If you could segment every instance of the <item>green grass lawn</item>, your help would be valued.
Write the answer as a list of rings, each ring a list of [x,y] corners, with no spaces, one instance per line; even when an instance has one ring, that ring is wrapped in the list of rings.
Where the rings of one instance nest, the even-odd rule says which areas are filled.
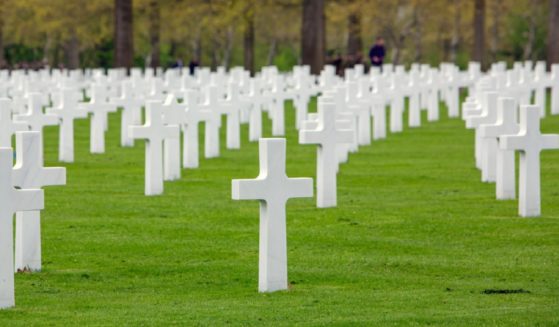
[[[424,114],[422,127],[394,134],[351,155],[349,163],[342,165],[338,178],[338,208],[317,210],[314,199],[291,200],[288,205],[287,229],[290,291],[267,294],[258,294],[258,201],[231,201],[231,179],[258,176],[258,143],[248,143],[248,127],[243,125],[242,150],[225,150],[223,137],[221,158],[201,161],[200,169],[183,171],[182,180],[165,184],[164,196],[144,197],[144,142],[136,142],[135,148],[119,148],[119,115],[110,118],[106,155],[89,155],[89,120],[76,123],[76,163],[67,165],[68,186],[46,189],[46,208],[43,212],[43,273],[16,275],[16,309],[0,311],[0,326],[63,325],[340,325],[559,325],[559,150],[542,153],[542,217],[537,219],[518,218],[516,201],[495,201],[494,184],[481,183],[473,158],[473,131],[465,129],[462,120],[444,118],[439,122],[427,123]],[[316,147],[298,145],[291,105],[287,105],[288,173],[290,177],[315,176]],[[57,128],[50,128],[45,135],[47,165],[57,167]],[[559,116],[545,118],[541,125],[546,133],[559,133]],[[270,122],[265,120],[266,135],[270,135]],[[518,291],[511,294],[499,294],[499,290]]]

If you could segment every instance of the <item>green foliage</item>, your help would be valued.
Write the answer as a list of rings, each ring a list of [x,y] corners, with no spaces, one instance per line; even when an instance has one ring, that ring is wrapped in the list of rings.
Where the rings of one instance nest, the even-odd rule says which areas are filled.
[[[159,0],[160,14],[160,42],[162,65],[171,65],[177,58],[186,63],[198,55],[204,65],[222,65],[227,57],[229,66],[243,65],[243,35],[249,18],[254,14],[255,31],[256,67],[267,64],[270,45],[275,42],[288,50],[278,50],[271,62],[278,62],[284,71],[299,61],[301,22],[301,0],[193,0],[189,1]],[[473,17],[473,1],[451,0],[334,0],[326,2],[327,48],[336,50],[345,56],[348,37],[348,18],[350,14],[359,13],[364,54],[376,36],[385,36],[388,49],[387,62],[393,61],[392,54],[398,53],[398,64],[408,64],[416,60],[433,64],[454,60],[463,68],[469,60],[474,38],[472,25]],[[113,38],[113,0],[5,0],[0,2],[4,44],[9,47],[36,48],[44,52],[44,57],[53,66],[64,60],[61,52],[72,38],[77,37],[82,66],[89,67],[97,64],[105,66],[110,58],[106,53],[108,40]],[[541,60],[545,58],[549,2],[541,0],[486,0],[486,34],[487,58],[498,60]],[[134,29],[135,65],[144,66],[152,49],[150,38],[150,0],[134,0]],[[29,54],[11,53],[10,63],[27,61]]]
[[[281,47],[281,45],[278,49],[278,53],[274,60],[274,65],[277,66],[280,71],[290,71],[294,66],[298,64],[298,54],[290,47]]]
[[[4,55],[6,60],[8,64],[13,65],[20,63],[29,63],[39,61],[42,59],[44,54],[42,48],[35,48],[23,45],[24,44],[12,44],[5,47],[4,51]]]
[[[504,58],[509,59],[511,62],[525,59],[524,54],[529,38],[530,29],[529,22],[524,15],[512,15],[508,17],[508,32],[505,40],[508,46],[507,49],[501,52]],[[535,27],[534,32],[533,52],[532,57],[535,58],[544,58],[545,56],[546,45],[545,44],[547,32],[547,25],[541,19]]]

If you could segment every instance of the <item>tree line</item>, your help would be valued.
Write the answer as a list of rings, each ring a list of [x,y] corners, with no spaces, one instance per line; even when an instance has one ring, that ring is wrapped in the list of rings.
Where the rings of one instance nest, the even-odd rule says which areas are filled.
[[[559,0],[71,0],[0,0],[0,67],[62,66],[67,68],[94,67],[170,66],[184,64],[194,60],[211,67],[241,65],[252,71],[264,65],[275,64],[285,70],[296,64],[309,64],[315,73],[333,56],[348,58],[366,58],[368,49],[376,36],[385,37],[388,50],[387,61],[396,64],[454,62],[464,67],[470,59],[486,64],[495,61],[546,60],[550,63],[559,62]]]

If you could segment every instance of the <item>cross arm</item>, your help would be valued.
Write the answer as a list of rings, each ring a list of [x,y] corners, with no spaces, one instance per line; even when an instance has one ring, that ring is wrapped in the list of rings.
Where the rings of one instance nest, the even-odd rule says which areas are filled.
[[[559,149],[559,134],[549,134],[547,135],[542,135],[542,149]]]
[[[312,128],[319,124],[312,124],[315,122],[310,122],[308,123],[304,123],[303,130],[302,128],[299,132],[299,143],[302,144],[322,144],[321,137],[321,131],[319,131],[311,129],[305,129],[308,128]]]
[[[336,130],[337,136],[337,143],[345,144],[352,143],[354,140],[355,135],[353,131],[354,130],[346,129]]]
[[[232,200],[266,200],[265,196],[266,190],[264,183],[261,179],[257,178],[258,179],[237,179],[232,181]]]
[[[143,126],[129,126],[129,133],[131,138],[136,139],[149,139],[151,136],[151,131],[149,127]]]
[[[289,178],[289,189],[294,190],[289,194],[290,198],[303,198],[312,197],[314,193],[313,186],[313,178]]]
[[[481,138],[486,138],[499,137],[504,134],[502,126],[498,125],[490,125],[484,124],[479,126],[479,130]]]
[[[499,141],[499,145],[502,150],[525,150],[525,140],[526,136],[524,135],[504,135],[500,137]]]

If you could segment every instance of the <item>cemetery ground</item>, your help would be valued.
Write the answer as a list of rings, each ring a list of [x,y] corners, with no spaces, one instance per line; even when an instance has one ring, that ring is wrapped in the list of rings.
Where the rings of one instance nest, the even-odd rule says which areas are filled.
[[[160,325],[166,323],[213,325],[384,325],[389,324],[482,325],[559,325],[559,151],[542,152],[542,217],[533,219],[518,218],[516,201],[495,201],[495,185],[482,183],[473,158],[473,130],[465,130],[463,120],[443,118],[440,122],[427,123],[424,112],[422,127],[391,135],[351,155],[349,163],[341,165],[338,181],[338,208],[317,210],[314,199],[293,199],[287,205],[288,262],[290,291],[267,294],[258,294],[258,254],[259,206],[257,201],[231,201],[231,179],[256,177],[259,171],[258,143],[248,143],[248,126],[243,126],[241,151],[225,150],[222,137],[222,157],[208,160],[201,158],[199,170],[184,170],[181,181],[166,183],[164,196],[144,197],[144,143],[137,141],[134,148],[119,147],[119,115],[111,114],[106,155],[89,155],[89,120],[76,123],[76,163],[68,165],[68,186],[46,188],[47,207],[42,213],[43,272],[16,274],[16,308],[0,312],[0,325]],[[287,170],[289,177],[315,177],[316,147],[298,145],[292,106],[287,104]],[[46,166],[60,166],[57,159],[57,128],[48,128],[45,137]],[[542,132],[558,132],[559,115],[542,120]],[[265,135],[270,136],[270,122],[265,118]]]

